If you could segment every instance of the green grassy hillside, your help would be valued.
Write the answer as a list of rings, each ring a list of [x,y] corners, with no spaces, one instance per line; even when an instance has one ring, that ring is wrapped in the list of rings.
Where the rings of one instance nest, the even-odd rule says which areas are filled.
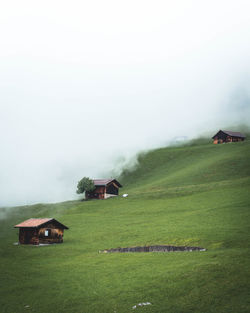
[[[249,287],[249,265],[250,249],[249,245],[250,203],[250,141],[217,145],[205,143],[180,147],[161,148],[139,156],[137,169],[131,171],[125,170],[119,179],[124,186],[121,192],[130,194],[127,198],[119,197],[107,200],[75,201],[53,204],[44,204],[6,209],[0,224],[0,296],[0,313],[38,312],[43,313],[51,312],[60,313],[99,313],[154,312],[185,313],[189,312],[212,313],[243,313],[250,312]],[[33,246],[16,246],[12,244],[17,241],[17,230],[13,229],[13,225],[29,217],[55,217],[70,228],[65,234],[63,244],[39,247]],[[163,244],[197,246],[205,247],[207,252],[145,253],[117,254],[99,254],[98,251],[103,249],[151,244]],[[149,301],[152,305],[132,309],[133,305]]]

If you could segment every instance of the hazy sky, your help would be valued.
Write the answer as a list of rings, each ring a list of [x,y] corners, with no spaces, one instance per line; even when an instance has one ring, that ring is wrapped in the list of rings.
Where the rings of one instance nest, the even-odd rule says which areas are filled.
[[[74,1],[13,1],[2,2],[0,15],[0,206],[74,199],[77,181],[84,176],[97,177],[108,176],[110,170],[134,156],[139,150],[162,146],[177,135],[192,138],[204,132],[212,132],[216,129],[240,123],[250,123],[250,4],[249,0],[227,0],[125,1]]]

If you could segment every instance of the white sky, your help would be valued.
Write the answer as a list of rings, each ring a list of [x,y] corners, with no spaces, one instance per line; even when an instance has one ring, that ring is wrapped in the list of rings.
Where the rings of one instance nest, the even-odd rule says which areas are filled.
[[[185,135],[192,138],[204,132],[250,121],[250,17],[250,1],[231,0],[127,1],[13,1],[1,3],[0,21],[0,206],[72,199],[75,195],[76,182],[84,176],[97,177],[109,175],[109,171],[134,155],[139,151],[164,145],[172,138]]]

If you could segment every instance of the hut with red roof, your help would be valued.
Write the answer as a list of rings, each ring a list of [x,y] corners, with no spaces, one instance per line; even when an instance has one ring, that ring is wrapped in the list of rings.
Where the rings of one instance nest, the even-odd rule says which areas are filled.
[[[105,199],[116,196],[119,194],[119,188],[123,186],[115,179],[111,179],[113,178],[109,179],[95,179],[93,180],[95,187],[95,189],[94,190],[90,192],[86,192],[85,195],[86,199]]]
[[[234,142],[245,141],[243,140],[247,137],[245,135],[239,132],[227,131],[225,131],[221,130],[217,132],[212,138],[214,140],[214,144],[226,143],[230,142]]]
[[[15,228],[19,228],[19,244],[31,244],[35,245],[42,244],[63,243],[63,239],[64,229],[68,229],[68,227],[59,222],[53,218],[31,218],[23,222],[14,226]]]

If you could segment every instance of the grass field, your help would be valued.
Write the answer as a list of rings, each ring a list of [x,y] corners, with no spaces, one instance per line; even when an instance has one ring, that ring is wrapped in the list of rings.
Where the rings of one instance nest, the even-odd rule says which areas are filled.
[[[123,172],[119,180],[124,186],[121,192],[130,194],[127,198],[119,197],[107,200],[75,201],[53,204],[43,204],[5,209],[1,209],[4,217],[0,222],[0,313],[36,312],[41,313],[124,313],[128,312],[205,313],[250,313],[250,245],[249,227],[250,223],[250,141],[219,145],[203,142],[191,145],[163,148],[139,155],[137,169]],[[15,246],[18,231],[12,226],[30,217],[54,217],[70,228],[65,234],[63,244],[39,247],[33,246]],[[196,246],[207,248],[207,252],[145,253],[115,254],[98,254],[99,250],[111,248],[146,245],[161,244]],[[149,301],[152,305],[132,309],[133,305]]]

